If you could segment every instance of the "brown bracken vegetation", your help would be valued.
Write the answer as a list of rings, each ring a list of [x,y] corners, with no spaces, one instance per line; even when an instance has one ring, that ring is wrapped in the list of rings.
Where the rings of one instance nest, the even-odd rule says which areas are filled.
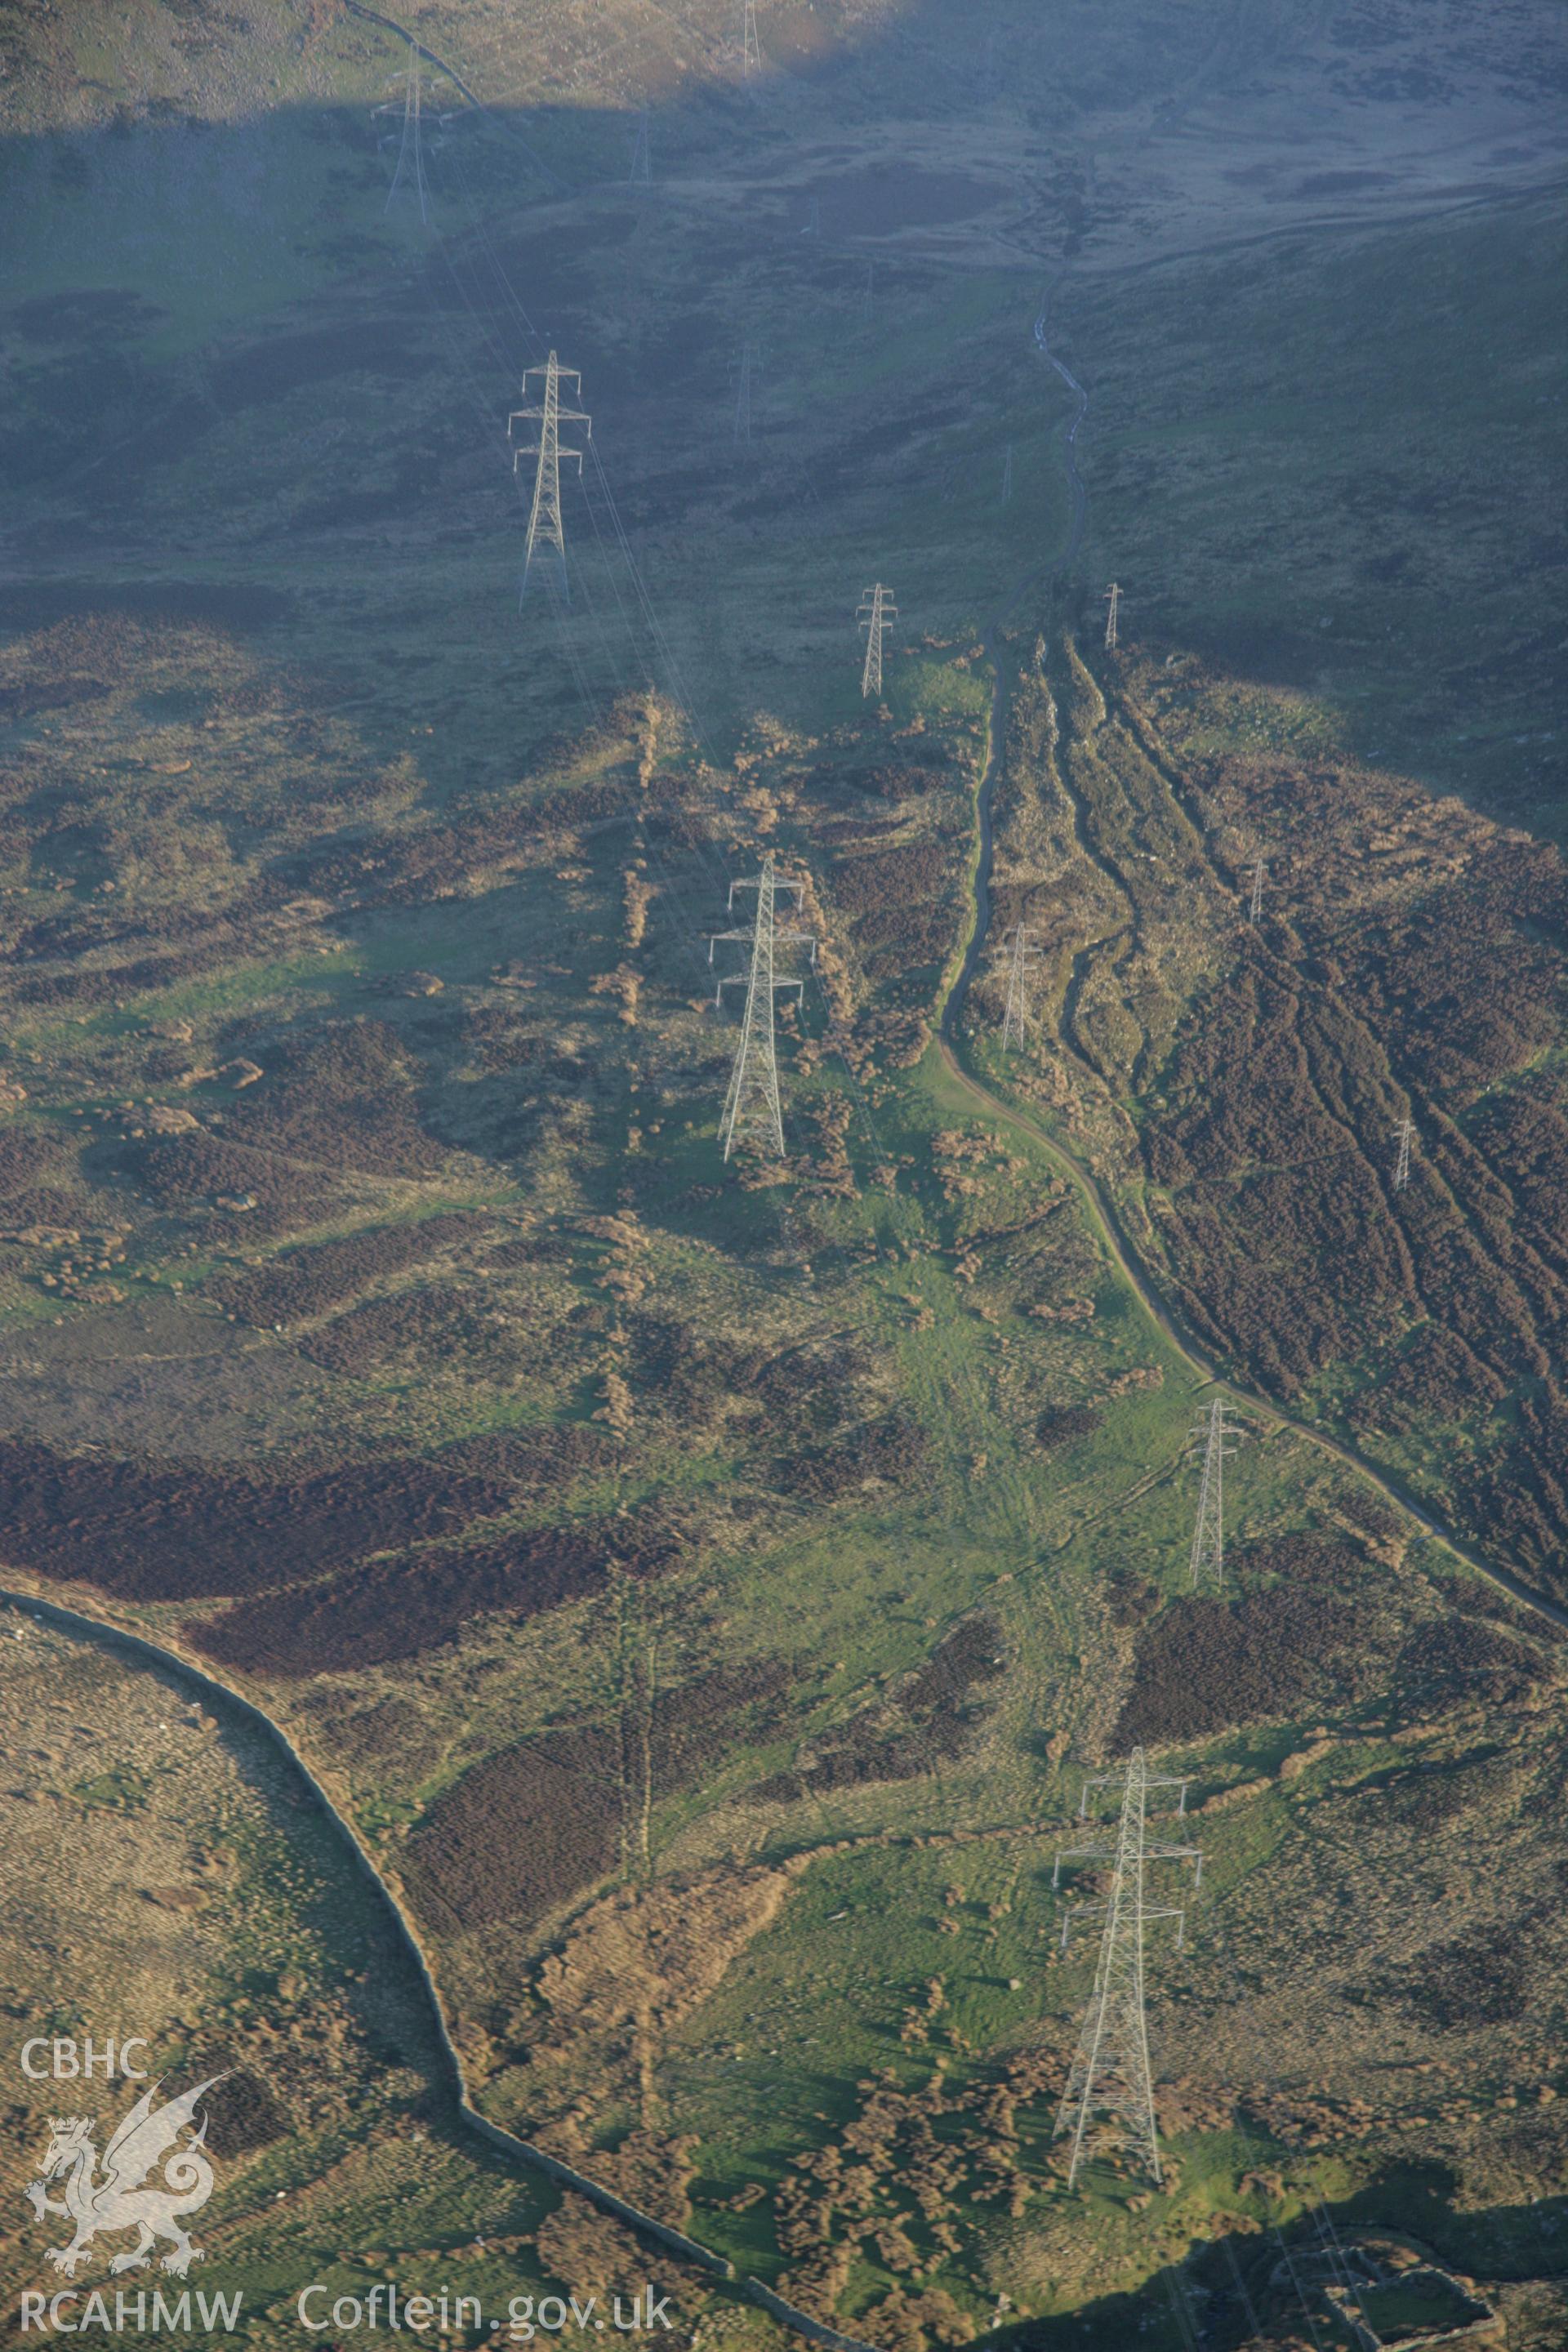
[[[971,1747],[988,1709],[973,1695],[976,1686],[1000,1677],[1005,1664],[1001,1625],[986,1612],[964,1619],[946,1635],[924,1665],[904,1679],[889,1696],[811,1743],[805,1759],[795,1769],[772,1776],[754,1791],[761,1798],[788,1801],[814,1792],[873,1781],[894,1781],[917,1778]]]
[[[244,1322],[264,1329],[324,1312],[374,1282],[433,1255],[473,1232],[475,1220],[459,1214],[437,1214],[417,1222],[373,1227],[321,1244],[292,1249],[264,1266],[223,1276],[208,1286],[208,1294]]]
[[[602,1876],[614,1861],[639,1759],[627,1757],[622,1727],[581,1724],[542,1733],[479,1764],[437,1800],[409,1841],[405,1873],[412,1901],[433,1927],[448,1934],[504,1918],[529,1922]],[[648,1768],[655,1797],[687,1787],[749,1727],[763,1732],[777,1723],[790,1675],[781,1661],[759,1660],[740,1667],[718,1669],[653,1696],[648,1727]]]
[[[664,1520],[613,1517],[522,1531],[466,1549],[420,1551],[398,1559],[369,1561],[309,1589],[275,1591],[185,1630],[196,1647],[216,1662],[285,1677],[348,1670],[417,1655],[453,1640],[476,1618],[504,1612],[518,1622],[603,1590],[614,1570],[646,1579],[669,1571],[682,1555],[679,1537]]]
[[[391,1457],[307,1468],[289,1476],[191,1463],[61,1454],[28,1440],[0,1440],[0,1500],[9,1557],[53,1580],[89,1582],[128,1600],[158,1601],[256,1592],[288,1575],[297,1579],[391,1544],[452,1533],[468,1522],[508,1507],[507,1489],[435,1458]]]
[[[1269,1549],[1269,1564],[1279,1571],[1279,1580],[1235,1598],[1185,1594],[1172,1602],[1138,1634],[1132,1685],[1122,1707],[1114,1739],[1117,1752],[1202,1738],[1232,1725],[1289,1713],[1298,1704],[1322,1692],[1334,1678],[1337,1662],[1356,1640],[1361,1621],[1350,1594],[1335,1588],[1335,1553],[1315,1538],[1282,1538]]]

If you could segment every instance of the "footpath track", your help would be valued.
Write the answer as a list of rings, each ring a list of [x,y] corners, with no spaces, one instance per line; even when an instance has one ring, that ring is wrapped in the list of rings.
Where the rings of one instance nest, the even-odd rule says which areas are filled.
[[[1077,404],[1066,430],[1064,457],[1068,499],[1068,531],[1062,551],[1050,564],[1033,568],[1017,583],[982,635],[994,674],[988,753],[976,794],[978,849],[972,873],[973,926],[963,958],[941,1010],[937,1050],[948,1075],[984,1114],[1028,1136],[1073,1184],[1107,1253],[1145,1312],[1194,1372],[1198,1385],[1215,1385],[1239,1404],[1286,1429],[1369,1482],[1383,1497],[1475,1572],[1552,1625],[1568,1631],[1568,1609],[1478,1551],[1392,1475],[1350,1443],[1292,1413],[1221,1370],[1161,1290],[1130,1235],[1110,1192],[1087,1165],[1032,1115],[985,1087],[963,1060],[960,1043],[962,1016],[988,941],[992,919],[991,881],[994,848],[992,804],[1005,759],[1009,704],[1008,668],[1001,634],[1027,591],[1064,582],[1079,552],[1087,520],[1088,495],[1078,460],[1078,437],[1089,408],[1089,394],[1068,366],[1049,349],[1047,295],[1033,325],[1035,347],[1074,394]]]

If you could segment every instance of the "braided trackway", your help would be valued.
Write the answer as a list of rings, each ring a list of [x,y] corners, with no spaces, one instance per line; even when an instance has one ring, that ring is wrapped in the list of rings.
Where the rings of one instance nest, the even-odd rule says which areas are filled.
[[[1146,1312],[1205,1385],[1216,1384],[1239,1403],[1262,1413],[1363,1477],[1391,1503],[1470,1568],[1524,1606],[1559,1628],[1568,1629],[1568,1610],[1470,1547],[1388,1471],[1368,1459],[1354,1445],[1285,1412],[1278,1403],[1223,1375],[1159,1288],[1131,1239],[1110,1192],[1085,1164],[1031,1115],[986,1088],[960,1058],[960,1022],[990,932],[994,840],[991,807],[1002,766],[1008,711],[1008,680],[1000,632],[1030,586],[1061,582],[1079,555],[1087,519],[1088,494],[1078,462],[1077,444],[1089,396],[1069,367],[1049,349],[1047,298],[1034,322],[1034,345],[1074,394],[1077,404],[1065,435],[1065,467],[1068,496],[1068,527],[1062,551],[1049,566],[1034,568],[1019,581],[984,634],[994,677],[987,759],[977,793],[978,848],[973,871],[973,922],[963,957],[942,1008],[937,1050],[949,1075],[987,1117],[1012,1126],[1037,1144],[1075,1186],[1103,1246]]]

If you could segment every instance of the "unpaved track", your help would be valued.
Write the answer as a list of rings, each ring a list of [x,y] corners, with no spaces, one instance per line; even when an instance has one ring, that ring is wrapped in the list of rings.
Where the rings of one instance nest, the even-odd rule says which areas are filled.
[[[994,857],[992,803],[1003,763],[1008,712],[1008,673],[1000,633],[1030,586],[1063,581],[1079,552],[1087,517],[1087,492],[1078,463],[1077,441],[1089,402],[1085,387],[1048,347],[1048,298],[1034,322],[1034,341],[1038,351],[1072,390],[1079,403],[1065,436],[1065,462],[1069,500],[1068,530],[1063,551],[1050,566],[1033,569],[1019,581],[983,635],[994,677],[988,756],[977,792],[978,852],[973,875],[973,926],[960,968],[942,1008],[937,1050],[949,1075],[985,1115],[1028,1135],[1075,1185],[1101,1243],[1148,1315],[1193,1370],[1199,1384],[1216,1384],[1239,1403],[1285,1428],[1367,1480],[1384,1498],[1469,1567],[1522,1605],[1558,1627],[1568,1630],[1568,1609],[1475,1551],[1400,1482],[1350,1444],[1292,1414],[1221,1372],[1160,1289],[1131,1241],[1111,1196],[1088,1167],[1033,1116],[986,1088],[960,1058],[959,1024],[988,940],[992,916],[991,883]]]
[[[1079,553],[1087,520],[1087,491],[1078,463],[1076,443],[1089,406],[1089,395],[1068,366],[1051,352],[1047,337],[1052,289],[1046,290],[1033,328],[1036,348],[1074,393],[1077,404],[1064,436],[1064,459],[1069,502],[1068,536],[1060,555],[1050,564],[1034,567],[1021,578],[982,635],[994,674],[988,757],[977,794],[978,852],[972,880],[975,910],[973,927],[959,971],[942,1010],[941,1029],[944,1040],[951,1035],[987,943],[992,914],[990,883],[994,855],[991,811],[1007,719],[1007,688],[999,635],[1022,598],[1037,583],[1048,587],[1065,576]]]

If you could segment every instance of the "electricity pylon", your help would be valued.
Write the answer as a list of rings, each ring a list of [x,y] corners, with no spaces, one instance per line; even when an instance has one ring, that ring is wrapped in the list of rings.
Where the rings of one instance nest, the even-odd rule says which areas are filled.
[[[1103,1910],[1105,1920],[1095,1983],[1052,2137],[1073,2135],[1068,2189],[1075,2187],[1090,2124],[1097,2116],[1120,2126],[1122,2137],[1146,2166],[1157,2187],[1162,2181],[1145,2019],[1143,1948],[1145,1925],[1154,1919],[1176,1918],[1179,1950],[1185,1914],[1179,1907],[1149,1906],[1144,1899],[1145,1865],[1154,1860],[1194,1860],[1194,1892],[1201,1882],[1202,1853],[1194,1846],[1149,1842],[1146,1822],[1149,1791],[1173,1787],[1180,1791],[1178,1811],[1184,1815],[1186,1780],[1150,1775],[1142,1748],[1134,1749],[1121,1775],[1094,1776],[1085,1782],[1079,1817],[1087,1819],[1089,1790],[1121,1787],[1121,1805],[1115,1842],[1058,1851],[1052,1885],[1058,1887],[1064,1859],[1112,1864],[1110,1889],[1103,1903],[1073,1907],[1080,1916]],[[1067,1947],[1073,1911],[1063,1921],[1062,1946]]]
[[[755,0],[742,0],[742,70],[747,78],[761,70],[763,62],[756,24]]]
[[[1029,940],[1020,921],[1010,935],[1012,944],[1008,966],[1008,983],[1001,1045],[1005,1051],[1025,1043],[1029,1024],[1027,1003],[1027,960],[1039,952]]]
[[[889,622],[898,617],[898,609],[892,599],[892,592],[879,583],[865,592],[858,614],[858,626],[867,633],[867,644],[862,677],[862,698],[880,698],[882,689],[883,637]]]
[[[774,1036],[773,999],[777,990],[792,988],[804,994],[802,980],[774,977],[775,949],[784,945],[808,945],[815,969],[816,942],[811,932],[777,929],[775,903],[778,891],[803,892],[804,884],[778,879],[772,853],[765,854],[758,879],[731,884],[728,910],[732,912],[735,890],[757,890],[756,919],[750,930],[734,929],[710,938],[710,963],[715,944],[721,940],[749,943],[751,950],[747,972],[721,975],[716,985],[715,1003],[720,1003],[723,986],[745,979],[747,991],[741,1038],[731,1070],[720,1129],[726,1162],[737,1142],[749,1142],[782,1160],[784,1150]]]
[[[1236,1450],[1232,1441],[1240,1433],[1226,1418],[1226,1399],[1216,1394],[1208,1412],[1196,1423],[1194,1433],[1205,1441],[1196,1518],[1190,1559],[1192,1590],[1197,1591],[1206,1579],[1217,1591],[1224,1584],[1223,1463]]]
[[[635,187],[651,185],[651,171],[647,109],[640,110],[627,183]]]
[[[1251,869],[1250,879],[1251,883],[1248,920],[1251,925],[1256,926],[1260,917],[1264,886],[1267,876],[1267,866],[1260,855]]]
[[[560,382],[565,376],[574,381],[576,397],[581,398],[581,373],[560,367],[555,351],[551,349],[545,365],[525,369],[521,388],[525,400],[528,377],[537,373],[544,378],[540,405],[522,407],[510,415],[508,431],[520,420],[535,422],[540,429],[538,442],[514,453],[514,476],[520,457],[531,455],[538,458],[519,601],[526,594],[536,556],[546,555],[554,560],[541,575],[564,604],[570,601],[560,495],[559,467],[562,457],[577,462],[581,477],[584,453],[559,446],[560,425],[584,423],[591,438],[591,420],[584,412],[560,406]]]
[[[394,77],[391,86],[403,86],[402,123],[398,157],[384,210],[389,212],[406,174],[419,208],[422,225],[428,222],[428,192],[425,174],[423,123],[424,94],[422,65],[418,49],[411,39],[409,46],[409,63],[403,74]],[[398,111],[398,101],[393,100],[373,110],[373,120]],[[379,143],[388,144],[393,134],[389,133]]]
[[[1412,1143],[1415,1133],[1415,1124],[1407,1116],[1400,1124],[1396,1131],[1398,1141],[1398,1156],[1393,1182],[1394,1191],[1404,1189],[1409,1181]]]
[[[761,366],[761,353],[754,342],[745,341],[737,368],[738,386],[733,426],[735,442],[747,446],[752,442],[752,408],[753,374]]]
[[[1104,643],[1107,649],[1115,649],[1119,643],[1119,610],[1121,596],[1119,585],[1113,582],[1107,590],[1104,600],[1108,605],[1108,614]]]
[[[1340,2289],[1338,2300],[1340,2314],[1354,2328],[1355,2322],[1349,2307],[1352,2300],[1360,2314],[1365,2334],[1362,2341],[1380,2342],[1366,2308],[1365,2284],[1376,2284],[1377,2274],[1352,2265],[1337,2231],[1326,2201],[1320,2198],[1312,2213],[1320,2242],[1332,2284]]]
[[[1014,473],[1014,459],[1013,444],[1006,445],[1001,490],[1001,502],[1004,506],[1010,502],[1013,493]]]

